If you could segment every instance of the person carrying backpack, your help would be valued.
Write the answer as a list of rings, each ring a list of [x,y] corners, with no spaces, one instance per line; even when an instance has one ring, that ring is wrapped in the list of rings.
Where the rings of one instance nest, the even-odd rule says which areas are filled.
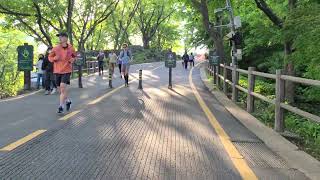
[[[185,53],[182,57],[182,58],[184,62],[185,69],[187,69],[188,68],[189,56],[186,51]]]
[[[129,72],[130,62],[132,58],[132,54],[130,50],[128,49],[128,45],[126,44],[124,44],[122,45],[123,49],[120,53],[119,57],[121,61],[121,67],[122,75],[124,76],[125,82],[125,86],[127,87],[129,86],[128,81],[129,83],[129,74],[128,76]]]

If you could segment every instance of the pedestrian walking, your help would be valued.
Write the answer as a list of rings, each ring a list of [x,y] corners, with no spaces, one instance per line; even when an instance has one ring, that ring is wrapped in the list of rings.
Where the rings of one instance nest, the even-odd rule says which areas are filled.
[[[68,43],[68,34],[63,32],[56,35],[59,37],[59,41],[60,43],[55,47],[54,47],[49,55],[49,61],[54,63],[54,75],[55,73],[56,82],[60,92],[60,102],[57,113],[58,112],[60,114],[64,112],[64,105],[66,105],[66,110],[69,111],[71,107],[72,102],[68,95],[68,91],[67,86],[70,85],[70,78],[72,70],[72,63],[75,61],[76,55],[75,51],[71,44]]]
[[[182,58],[184,62],[185,69],[187,69],[188,68],[189,56],[186,51],[185,53],[182,57]]]
[[[194,56],[192,52],[189,57],[190,67],[194,67]]]
[[[52,50],[52,47],[49,47],[46,52],[46,54],[43,63],[44,74],[45,88],[45,95],[54,94],[56,93],[57,85],[56,87],[55,78],[53,72],[53,63],[49,61],[49,59],[48,57]]]
[[[128,81],[129,83],[129,72],[130,62],[132,58],[132,54],[130,50],[129,49],[127,44],[124,44],[122,45],[123,49],[120,53],[119,57],[121,61],[122,76],[123,74],[125,81],[125,86],[127,87],[129,86]]]
[[[99,76],[103,75],[104,68],[103,67],[104,65],[104,61],[105,55],[103,51],[100,51],[97,57],[98,62],[98,66]]]
[[[44,88],[43,73],[44,72],[43,65],[44,56],[45,55],[41,54],[40,53],[39,58],[36,65],[37,77],[37,89],[40,89],[40,82],[43,89]]]
[[[122,70],[122,62],[120,57],[117,58],[118,69],[119,67],[120,78],[122,78],[122,72],[121,74]]]
[[[111,72],[113,76],[114,71],[117,61],[118,58],[114,50],[113,49],[109,55],[109,69]],[[121,72],[120,70],[120,74],[121,76]]]

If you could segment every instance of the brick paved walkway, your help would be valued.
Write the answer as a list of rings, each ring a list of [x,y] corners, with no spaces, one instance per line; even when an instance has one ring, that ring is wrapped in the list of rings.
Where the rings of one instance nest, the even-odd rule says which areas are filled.
[[[174,90],[167,90],[167,69],[161,68],[144,75],[144,91],[137,90],[137,82],[132,83],[130,88],[122,88],[111,96],[94,105],[82,107],[82,111],[65,123],[50,129],[40,136],[10,152],[3,154],[0,158],[0,179],[182,179],[204,179],[231,180],[242,179],[232,163],[216,133],[210,124],[195,98],[188,82],[189,72],[179,67],[174,70]],[[194,81],[201,94],[209,105],[213,112],[218,114],[219,120],[226,131],[237,145],[236,146],[260,179],[305,179],[302,173],[290,169],[285,162],[267,149],[260,140],[229,115],[203,87],[200,81],[198,69],[194,71]],[[264,152],[265,157],[252,151],[252,147],[241,144],[247,142],[260,145],[256,149]]]

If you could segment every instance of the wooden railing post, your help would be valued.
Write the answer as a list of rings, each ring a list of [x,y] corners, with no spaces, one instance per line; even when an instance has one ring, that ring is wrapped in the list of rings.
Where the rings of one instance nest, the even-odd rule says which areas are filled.
[[[228,94],[227,89],[227,85],[226,81],[227,77],[227,67],[226,69],[227,64],[225,63],[224,62],[223,71],[223,78],[224,76],[223,84],[223,91],[226,96]]]
[[[221,75],[220,66],[220,62],[217,66],[217,85],[220,90],[221,84],[221,83],[219,75]]]
[[[88,60],[87,65],[87,75],[91,74],[90,73],[90,62]]]
[[[255,76],[251,73],[256,69],[253,67],[249,67],[248,70],[248,88],[247,105],[247,112],[251,113],[252,112],[254,111],[254,96],[251,95],[251,92],[254,92],[255,84]]]
[[[216,86],[217,82],[217,74],[216,67],[218,66],[214,65],[213,66],[213,82]]]
[[[284,95],[285,89],[285,84],[284,80],[281,79],[282,71],[283,70],[276,70],[276,90],[275,109],[275,120],[274,129],[278,132],[284,132],[285,125],[284,120],[284,111],[282,107],[281,109],[281,103],[283,103],[285,99],[285,93]]]
[[[232,70],[232,100],[235,102],[239,101],[238,100],[238,88],[237,90],[236,85],[238,85],[238,74],[236,70],[237,70],[237,65],[233,65]]]

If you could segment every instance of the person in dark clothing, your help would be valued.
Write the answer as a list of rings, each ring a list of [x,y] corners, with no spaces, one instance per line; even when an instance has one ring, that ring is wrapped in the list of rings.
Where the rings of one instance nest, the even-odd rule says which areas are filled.
[[[182,57],[182,58],[184,62],[185,69],[187,69],[188,68],[189,56],[186,51],[185,53]]]
[[[105,55],[103,51],[100,51],[100,52],[97,57],[98,63],[99,72],[99,76],[103,75],[103,71],[104,71],[103,67],[104,65],[104,61]]]
[[[49,61],[48,56],[52,49],[53,48],[49,47],[46,53],[43,63],[44,74],[45,80],[45,95],[54,94],[56,93],[57,85],[56,87],[55,78],[53,72],[53,63]],[[51,83],[52,85],[52,90],[51,87]]]

